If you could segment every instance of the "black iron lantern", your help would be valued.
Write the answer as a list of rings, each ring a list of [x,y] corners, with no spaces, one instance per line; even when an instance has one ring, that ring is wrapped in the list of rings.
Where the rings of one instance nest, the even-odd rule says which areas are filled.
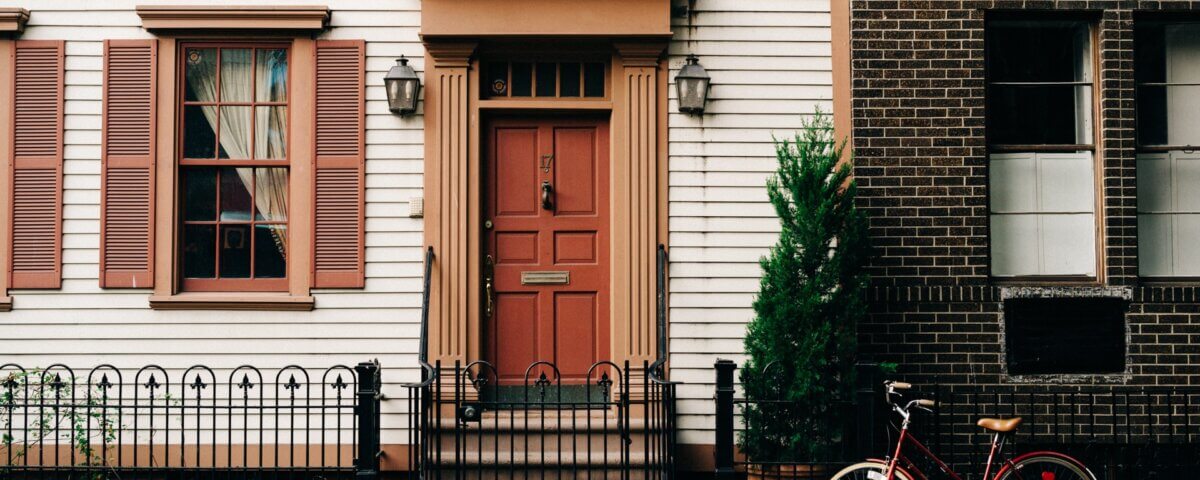
[[[420,80],[415,71],[408,63],[408,59],[403,56],[397,60],[397,65],[393,66],[384,78],[390,111],[404,115],[416,113],[420,87]]]
[[[693,114],[700,114],[704,111],[710,84],[710,78],[703,66],[698,63],[698,58],[693,54],[687,57],[687,62],[677,75],[675,80],[678,94],[679,112]]]

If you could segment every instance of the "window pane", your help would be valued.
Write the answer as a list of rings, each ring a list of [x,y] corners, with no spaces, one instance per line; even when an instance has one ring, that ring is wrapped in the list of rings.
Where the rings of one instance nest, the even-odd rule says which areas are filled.
[[[1200,215],[1192,214],[1179,214],[1174,216],[1172,232],[1173,248],[1173,274],[1179,276],[1200,277],[1200,249],[1196,245],[1196,239],[1200,238]]]
[[[221,49],[220,94],[221,100],[227,102],[251,102],[251,94],[253,90],[252,49]]]
[[[1006,212],[1011,213],[1036,211],[1038,205],[1036,184],[1037,172],[1037,164],[1036,155],[1031,153],[1021,153],[1019,154],[994,154],[990,156],[989,169],[989,191],[991,202],[991,211],[996,212]]]
[[[512,65],[511,96],[518,97],[527,97],[531,96],[532,88],[532,64],[523,62],[514,62]]]
[[[555,63],[538,63],[536,67],[536,88],[538,97],[553,97],[557,95],[557,68]]]
[[[1173,200],[1171,172],[1171,160],[1167,154],[1141,154],[1137,156],[1136,169],[1138,212],[1168,212],[1173,211]]]
[[[1200,172],[1200,155],[1194,153],[1172,152],[1171,156],[1174,161],[1173,182],[1169,180],[1161,184],[1160,188],[1171,188],[1175,198],[1175,211],[1184,212],[1200,212]]]
[[[504,62],[489,62],[486,68],[486,78],[487,82],[486,87],[491,96],[506,96],[508,93],[508,65]]]
[[[1057,85],[1050,86],[1044,85],[991,85],[988,97],[988,133],[990,143],[1015,145],[1092,144],[1092,106],[1090,86]]]
[[[1171,214],[1139,214],[1138,219],[1138,249],[1139,271],[1140,276],[1161,277],[1173,275],[1172,264],[1173,249],[1172,244],[1172,227]]]
[[[281,106],[256,107],[255,124],[255,159],[287,159],[287,107]]]
[[[1166,81],[1166,59],[1167,51],[1165,33],[1166,25],[1161,23],[1142,23],[1137,25],[1135,29],[1135,70],[1138,83],[1160,83]]]
[[[286,251],[287,241],[286,236],[287,230],[285,225],[256,225],[255,233],[254,276],[258,278],[286,278]]]
[[[992,275],[1002,277],[1007,276],[1036,275],[1039,271],[1038,224],[1036,215],[1008,215],[992,214],[990,234],[991,240]]]
[[[183,154],[185,158],[210,159],[217,157],[215,125],[217,121],[216,107],[191,105],[184,107]]]
[[[1200,145],[1200,85],[1174,85],[1172,86],[1141,86],[1138,91],[1137,113],[1139,134],[1139,142],[1143,145]],[[1195,61],[1200,64],[1200,55]]]
[[[1042,250],[1043,274],[1052,275],[1095,275],[1096,265],[1095,245],[1096,239],[1094,216],[1090,214],[1082,215],[1041,215],[1040,227],[1042,234]]]
[[[1014,22],[1010,21],[989,22],[987,29],[987,62],[989,82],[1066,82],[1091,80],[1091,35],[1088,23],[1075,21]]]
[[[222,225],[220,229],[220,268],[219,277],[224,278],[250,278],[251,248],[252,243],[250,225]]]
[[[1044,212],[1069,213],[1090,213],[1095,211],[1095,195],[1096,185],[1093,170],[1093,160],[1090,152],[1080,154],[1039,154],[1039,170],[1040,206],[1039,211]]]
[[[256,221],[286,221],[288,206],[288,170],[284,168],[256,168],[255,173],[255,191]]]
[[[287,102],[287,84],[288,72],[287,49],[261,49],[257,51],[256,76],[256,101]]]
[[[560,66],[560,96],[565,97],[579,97],[581,84],[581,65],[578,63],[562,63]]]
[[[215,225],[185,225],[183,235],[182,250],[183,276],[189,278],[215,278]]]
[[[253,177],[251,168],[227,168],[220,168],[220,221],[250,221],[250,212],[252,200],[250,191],[252,187]]]
[[[213,102],[216,98],[216,62],[217,56],[216,49],[205,48],[203,49],[188,49],[185,54],[185,75],[186,79],[185,90],[185,100],[192,101]]]
[[[589,97],[603,97],[605,93],[604,63],[589,63],[585,65],[584,78],[584,96]]]
[[[182,172],[182,182],[184,193],[183,209],[184,209],[184,221],[212,221],[216,219],[216,169],[210,168],[184,168]]]
[[[220,159],[250,159],[251,107],[247,106],[223,106],[219,108],[221,114],[220,123]]]

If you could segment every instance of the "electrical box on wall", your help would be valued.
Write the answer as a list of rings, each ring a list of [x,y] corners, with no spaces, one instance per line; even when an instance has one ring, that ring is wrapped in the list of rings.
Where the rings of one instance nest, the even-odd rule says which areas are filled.
[[[423,218],[424,210],[424,206],[423,197],[411,197],[409,202],[410,210],[408,216],[411,218]]]

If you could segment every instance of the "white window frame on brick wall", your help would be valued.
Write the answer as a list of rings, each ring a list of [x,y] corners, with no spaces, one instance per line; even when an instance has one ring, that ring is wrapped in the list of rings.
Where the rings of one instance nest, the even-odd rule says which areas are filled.
[[[1099,279],[1101,247],[1098,182],[1095,78],[1095,29],[1093,23],[1078,21],[1088,28],[1086,42],[1078,51],[1076,81],[1035,81],[988,78],[989,95],[1002,88],[1015,89],[1036,87],[1073,88],[1076,93],[1075,112],[1076,116],[1075,141],[1069,144],[989,143],[990,272],[992,277],[1002,280],[1036,279],[1040,281],[1094,282]],[[1048,24],[1077,23],[1072,20],[1047,20]],[[1042,20],[1033,20],[1025,23],[1038,24]],[[988,25],[1007,23],[1010,19]]]

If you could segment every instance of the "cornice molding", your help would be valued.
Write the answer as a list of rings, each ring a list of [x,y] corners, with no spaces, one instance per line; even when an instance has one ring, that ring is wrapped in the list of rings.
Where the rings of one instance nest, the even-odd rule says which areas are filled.
[[[143,28],[153,31],[177,32],[199,30],[300,31],[321,31],[328,27],[331,12],[327,6],[273,6],[269,5],[257,6],[192,6],[170,5],[141,5],[136,7],[136,11],[142,21]]]
[[[22,8],[0,7],[0,34],[17,34],[22,33],[29,18],[29,11]]]
[[[478,45],[477,41],[432,42],[431,42],[426,40],[425,45],[426,50],[434,61],[434,66],[442,68],[463,67],[468,67],[470,58],[474,53]]]
[[[661,58],[666,50],[668,45],[666,41],[659,39],[646,39],[648,40],[637,42],[614,42],[614,47],[622,58],[626,67],[657,67]]]

